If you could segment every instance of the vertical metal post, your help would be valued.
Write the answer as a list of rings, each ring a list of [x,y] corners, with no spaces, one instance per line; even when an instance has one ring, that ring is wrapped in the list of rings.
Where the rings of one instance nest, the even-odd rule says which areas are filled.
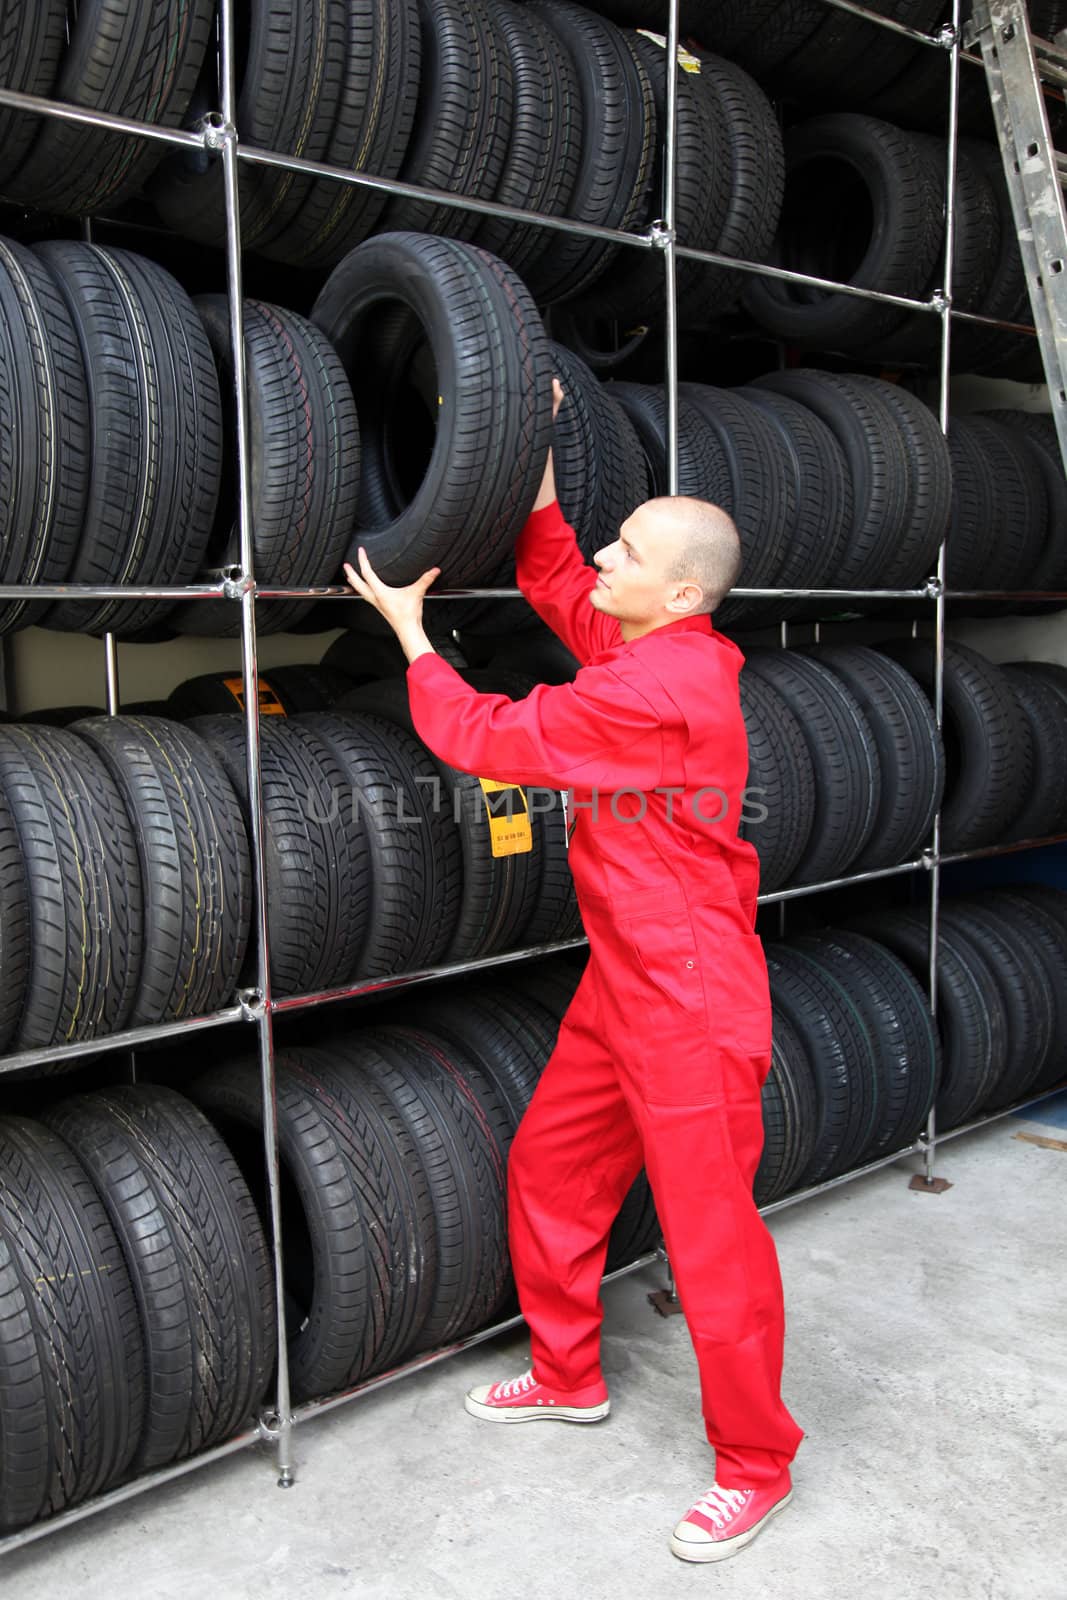
[[[120,706],[117,641],[113,633],[107,632],[104,636],[106,687],[106,708],[108,716],[114,716],[118,714]]]
[[[236,421],[238,512],[241,576],[240,593],[247,766],[257,910],[257,999],[255,1008],[260,1052],[264,1146],[269,1198],[276,1301],[278,1354],[277,1415],[278,1482],[283,1488],[292,1485],[292,1414],[284,1306],[279,1159],[265,867],[265,828],[263,807],[250,472],[251,457],[243,318],[243,296],[237,141],[235,123],[234,0],[220,0],[222,125],[220,136],[225,192],[227,273]]]
[[[946,437],[950,427],[950,399],[953,280],[955,259],[959,86],[960,60],[961,0],[953,0],[951,21],[952,33],[949,68],[945,254],[941,330],[939,422]],[[940,807],[934,818],[930,883],[929,994],[931,1010],[936,1019],[938,1002],[941,822]],[[937,565],[938,590],[935,603],[934,711],[938,730],[943,727],[944,683],[946,544],[942,540]],[[928,1185],[932,1180],[936,1146],[936,1113],[932,1106],[926,1125],[925,1178]]]
[[[666,312],[665,328],[666,344],[667,451],[668,494],[678,494],[678,379],[677,266],[675,250],[676,206],[676,177],[677,87],[679,37],[679,0],[669,0],[666,89],[667,123],[665,132],[663,209]]]

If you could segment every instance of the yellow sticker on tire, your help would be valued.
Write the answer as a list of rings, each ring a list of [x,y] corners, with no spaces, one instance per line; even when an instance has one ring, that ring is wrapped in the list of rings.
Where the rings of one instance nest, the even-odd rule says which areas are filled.
[[[261,677],[258,680],[258,702],[260,715],[287,716],[284,708],[267,680]],[[242,677],[236,676],[222,680],[242,712],[245,708],[244,681]]]
[[[678,65],[686,72],[700,74],[701,70],[701,63],[699,58],[680,45],[677,54]],[[666,49],[667,45],[667,40],[665,36],[646,29],[637,29],[638,33],[654,42],[661,48]]]
[[[525,790],[518,785],[481,778],[479,782],[482,788],[491,839],[491,852],[494,857],[503,857],[532,851],[532,827],[529,815]]]

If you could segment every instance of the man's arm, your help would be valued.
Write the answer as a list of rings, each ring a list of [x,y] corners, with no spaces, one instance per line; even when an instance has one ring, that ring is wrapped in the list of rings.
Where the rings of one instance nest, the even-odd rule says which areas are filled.
[[[623,788],[650,790],[662,782],[664,738],[661,717],[634,686],[607,666],[583,667],[572,684],[539,686],[518,703],[502,695],[477,693],[450,665],[434,653],[422,653],[413,660],[406,673],[412,717],[419,736],[437,756],[458,769],[490,779],[555,788],[595,788],[607,793]]]

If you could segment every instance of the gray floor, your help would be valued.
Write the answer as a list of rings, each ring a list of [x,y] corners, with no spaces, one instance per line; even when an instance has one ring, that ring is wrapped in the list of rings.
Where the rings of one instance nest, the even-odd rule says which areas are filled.
[[[1042,1147],[1018,1136],[1027,1132],[1067,1144],[1067,1095],[1035,1121],[1013,1117],[943,1147],[936,1168],[954,1186],[939,1197],[909,1191],[910,1160],[773,1218],[789,1315],[785,1397],[808,1435],[795,1462],[795,1502],[751,1549],[717,1568],[684,1566],[667,1549],[668,1530],[713,1476],[697,1413],[695,1366],[682,1318],[661,1319],[645,1301],[661,1277],[654,1268],[607,1286],[605,1366],[613,1397],[613,1416],[597,1427],[494,1428],[467,1418],[459,1399],[469,1384],[522,1371],[527,1351],[522,1332],[501,1338],[297,1430],[299,1483],[289,1491],[277,1490],[266,1457],[240,1455],[8,1557],[0,1567],[4,1598],[243,1600],[353,1596],[374,1600],[604,1600],[716,1593],[734,1600],[1024,1600],[1067,1598],[1066,1149]]]

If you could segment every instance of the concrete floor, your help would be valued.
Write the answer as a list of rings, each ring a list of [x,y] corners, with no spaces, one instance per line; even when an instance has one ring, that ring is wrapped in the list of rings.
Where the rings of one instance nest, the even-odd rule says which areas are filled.
[[[622,1600],[715,1594],[745,1600],[1067,1600],[1067,1252],[1067,1151],[1020,1139],[1024,1132],[1067,1143],[1067,1094],[1040,1109],[1040,1122],[1014,1116],[942,1148],[936,1170],[954,1185],[940,1197],[908,1191],[912,1159],[774,1217],[789,1319],[785,1396],[807,1436],[795,1465],[795,1502],[749,1550],[719,1567],[688,1567],[668,1553],[669,1528],[713,1478],[696,1408],[696,1369],[682,1318],[660,1319],[645,1300],[662,1275],[651,1268],[606,1288],[605,1368],[613,1397],[613,1416],[599,1427],[492,1428],[467,1417],[459,1402],[468,1385],[522,1371],[528,1350],[521,1329],[296,1430],[298,1485],[280,1492],[258,1447],[9,1556],[0,1565],[4,1600],[123,1600],[134,1596],[160,1600],[335,1600]]]

